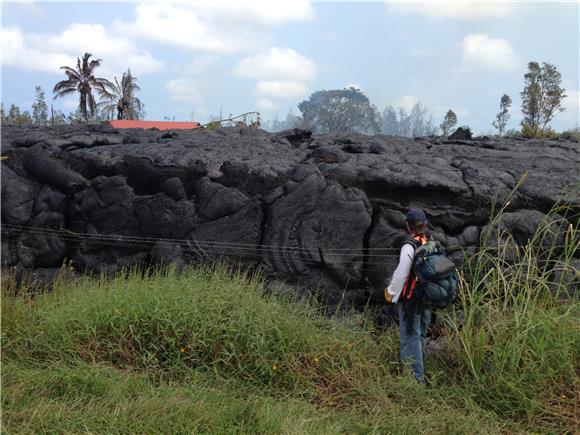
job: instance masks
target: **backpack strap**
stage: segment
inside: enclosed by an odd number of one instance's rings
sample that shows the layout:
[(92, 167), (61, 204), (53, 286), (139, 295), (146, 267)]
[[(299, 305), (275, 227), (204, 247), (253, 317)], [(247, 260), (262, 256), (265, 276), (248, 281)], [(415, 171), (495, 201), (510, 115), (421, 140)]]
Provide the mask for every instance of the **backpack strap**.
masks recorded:
[[(421, 309), (422, 301), (416, 298), (410, 297), (411, 293), (413, 290), (413, 284), (416, 284), (415, 271), (416, 257), (414, 255), (410, 272), (401, 295), (403, 306), (403, 315), (407, 323), (407, 335), (411, 335), (413, 332), (413, 319), (414, 313)], [(408, 244), (412, 245), (415, 251), (422, 245), (426, 243), (431, 239), (429, 235), (420, 235), (422, 236), (410, 237), (404, 241), (402, 245)]]
[(401, 296), (403, 300), (407, 300), (409, 298), (412, 287), (415, 280), (414, 281), (415, 269), (415, 263), (414, 258), (413, 260), (409, 274), (407, 279), (405, 283), (405, 286), (402, 291)]
[(408, 244), (412, 245), (415, 251), (421, 244), (422, 243), (418, 241), (411, 237), (409, 237), (405, 239), (401, 245), (401, 249), (404, 245)]
[[(402, 292), (401, 296), (404, 300), (410, 298), (411, 293), (413, 286), (416, 282), (415, 277), (415, 255), (412, 261), (412, 265), (409, 274)], [(431, 238), (427, 235), (419, 235), (421, 236), (409, 237), (402, 243), (401, 248), (405, 245), (408, 244), (412, 245), (415, 252), (421, 245), (427, 243)]]
[[(413, 284), (415, 272), (415, 259), (413, 255), (411, 268), (403, 289), (401, 296), (404, 300), (409, 298), (410, 294)], [(421, 244), (421, 242), (411, 237), (406, 237), (408, 238), (402, 242), (401, 249), (407, 244), (412, 246), (414, 252)]]

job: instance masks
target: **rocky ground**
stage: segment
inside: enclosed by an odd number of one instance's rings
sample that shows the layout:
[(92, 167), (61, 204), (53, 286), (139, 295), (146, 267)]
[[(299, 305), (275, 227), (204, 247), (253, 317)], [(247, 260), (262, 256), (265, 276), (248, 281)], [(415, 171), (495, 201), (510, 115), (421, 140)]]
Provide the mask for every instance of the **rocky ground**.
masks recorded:
[[(50, 128), (3, 126), (2, 132), (2, 191), (2, 266), (51, 272), (67, 260), (78, 270), (110, 271), (135, 264), (188, 263), (221, 255), (264, 268), (272, 275), (289, 283), (320, 288), (332, 304), (345, 298), (362, 302), (370, 292), (380, 299), (383, 285), (395, 266), (404, 225), (404, 214), (409, 206), (422, 207), (429, 216), (434, 235), (459, 261), (462, 249), (473, 250), (479, 245), (480, 234), (489, 219), (493, 202), (503, 203), (526, 171), (528, 175), (520, 190), (512, 197), (501, 225), (523, 244), (557, 201), (579, 207), (580, 145), (575, 141), (559, 140), (402, 138), (378, 135), (312, 135), (308, 131), (292, 130), (274, 134), (254, 129), (231, 128), (187, 131), (117, 130), (104, 124)], [(580, 224), (578, 212), (565, 216), (574, 226)]]

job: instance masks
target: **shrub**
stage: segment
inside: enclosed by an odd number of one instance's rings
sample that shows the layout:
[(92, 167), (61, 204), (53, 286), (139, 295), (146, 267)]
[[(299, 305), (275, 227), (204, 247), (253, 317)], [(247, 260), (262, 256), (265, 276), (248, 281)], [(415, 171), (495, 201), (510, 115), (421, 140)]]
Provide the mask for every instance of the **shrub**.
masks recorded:
[(543, 128), (531, 126), (526, 124), (522, 126), (522, 136), (526, 138), (541, 138), (552, 139), (557, 138), (557, 133), (553, 129), (549, 128), (541, 129)]

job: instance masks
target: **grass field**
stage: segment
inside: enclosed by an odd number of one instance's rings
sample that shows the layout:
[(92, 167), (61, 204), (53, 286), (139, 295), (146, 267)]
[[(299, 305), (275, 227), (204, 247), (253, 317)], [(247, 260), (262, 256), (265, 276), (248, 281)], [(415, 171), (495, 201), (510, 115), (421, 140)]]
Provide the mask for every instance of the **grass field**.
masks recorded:
[(7, 285), (3, 286), (2, 309), (2, 433), (278, 433), (282, 434), (395, 433), (570, 433), (579, 432), (578, 407), (580, 344), (579, 324), (580, 306), (575, 296), (566, 293), (565, 281), (553, 282), (553, 269), (574, 275), (573, 261), (578, 255), (578, 231), (571, 227), (564, 229), (564, 245), (540, 251), (535, 242), (552, 233), (541, 233), (507, 263), (505, 250), (485, 249), (471, 262), (461, 283), (461, 301), (455, 308), (439, 315), (442, 352), (427, 361), (429, 385), (422, 389), (398, 364), (398, 341), (396, 331), (375, 329), (370, 318), (347, 312), (328, 317), (314, 304), (299, 303), (265, 291), (262, 280), (224, 266), (192, 268), (178, 274), (173, 267), (144, 274), (132, 270), (113, 278), (60, 279), (51, 293), (35, 295), (22, 291), (16, 295)]

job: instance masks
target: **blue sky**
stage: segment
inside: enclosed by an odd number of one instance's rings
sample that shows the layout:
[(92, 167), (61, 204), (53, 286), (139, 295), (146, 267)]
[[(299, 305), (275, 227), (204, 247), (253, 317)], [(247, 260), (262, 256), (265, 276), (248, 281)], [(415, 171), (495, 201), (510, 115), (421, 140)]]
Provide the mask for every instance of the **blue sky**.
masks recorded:
[[(574, 127), (580, 122), (579, 81), (579, 2), (573, 2), (398, 2), (311, 2), (306, 0), (252, 1), (217, 0), (211, 1), (194, 0), (187, 2), (2, 2), (2, 100), (5, 106), (15, 102), (23, 109), (29, 108), (34, 97), (34, 85), (40, 85), (49, 95), (55, 83), (65, 77), (57, 67), (71, 64), (87, 50), (104, 61), (99, 75), (111, 79), (130, 67), (142, 89), (139, 96), (145, 104), (148, 119), (205, 120), (223, 110), (224, 116), (258, 109), (265, 119), (284, 118), (291, 108), (298, 114), (297, 104), (316, 90), (341, 88), (351, 85), (359, 86), (381, 110), (388, 105), (409, 109), (415, 101), (421, 101), (433, 114), (438, 124), (449, 107), (457, 113), (460, 124), (470, 125), (477, 132), (489, 132), (503, 92), (509, 94), (514, 102), (508, 128), (517, 128), (521, 118), (519, 97), (527, 62), (532, 60), (556, 64), (569, 97), (565, 100), (566, 112), (559, 114), (551, 125), (558, 130)], [(54, 107), (69, 113), (78, 103), (74, 97), (53, 101)]]

